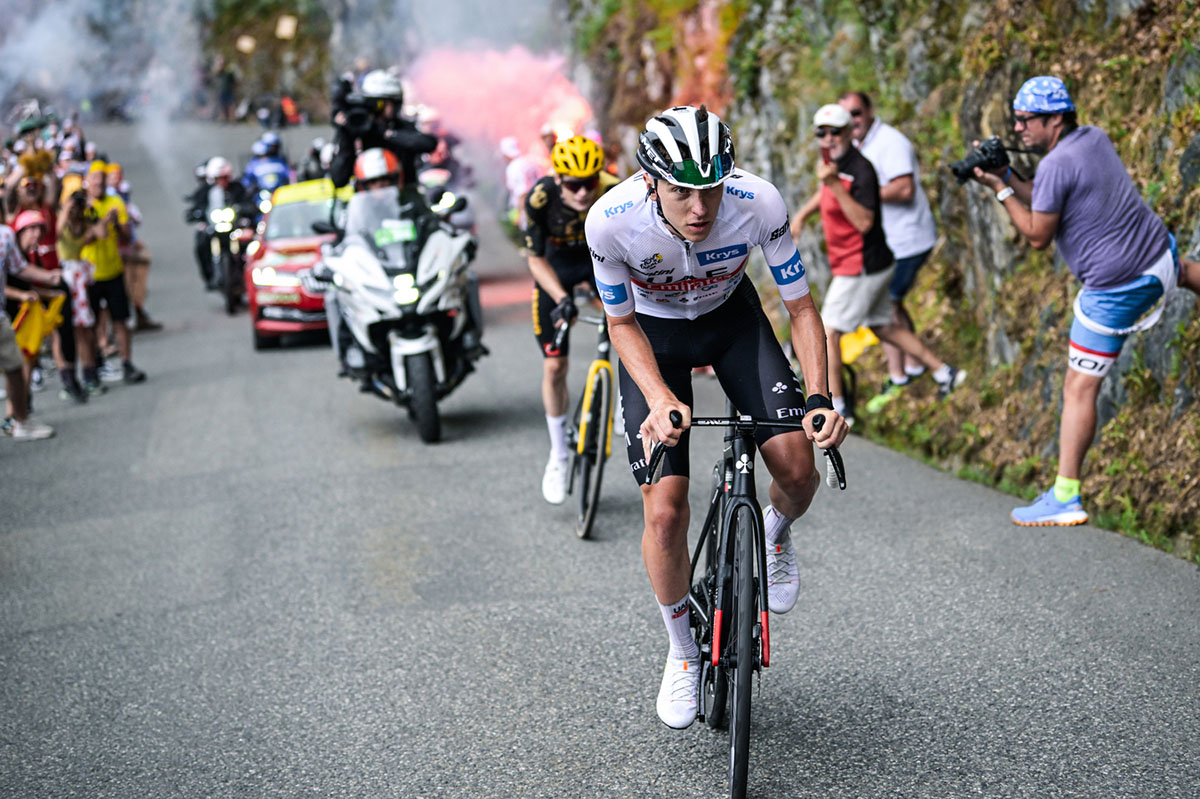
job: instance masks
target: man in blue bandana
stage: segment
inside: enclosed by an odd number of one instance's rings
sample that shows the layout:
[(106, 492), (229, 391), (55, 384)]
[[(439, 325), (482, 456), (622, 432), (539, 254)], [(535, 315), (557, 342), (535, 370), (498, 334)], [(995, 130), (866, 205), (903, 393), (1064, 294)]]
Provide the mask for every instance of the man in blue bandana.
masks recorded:
[(1037, 249), (1045, 249), (1053, 240), (1072, 273), (1084, 284), (1075, 302), (1061, 415), (1059, 467), (1055, 485), (1031, 505), (1013, 510), (1012, 521), (1022, 525), (1066, 525), (1086, 523), (1088, 516), (1080, 500), (1080, 477), (1083, 460), (1095, 433), (1096, 401), (1103, 379), (1115, 361), (1127, 336), (1156, 322), (1167, 297), (1179, 284), (1200, 293), (1200, 264), (1178, 259), (1174, 240), (1159, 217), (1145, 204), (1105, 132), (1091, 126), (1078, 126), (1074, 102), (1060, 79), (1044, 75), (1024, 82), (1013, 103), (1013, 126), (1027, 149), (1044, 154), (1034, 179), (1026, 182), (1006, 167), (991, 172), (975, 168), (975, 180), (994, 191), (1018, 230)]

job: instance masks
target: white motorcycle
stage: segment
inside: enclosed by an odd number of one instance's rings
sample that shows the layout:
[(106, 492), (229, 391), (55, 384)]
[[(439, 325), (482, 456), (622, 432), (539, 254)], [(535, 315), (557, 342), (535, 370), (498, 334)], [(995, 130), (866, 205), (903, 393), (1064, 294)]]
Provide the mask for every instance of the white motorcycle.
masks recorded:
[(341, 231), (329, 223), (315, 223), (314, 230), (339, 234), (334, 243), (325, 246), (313, 276), (333, 283), (334, 290), (324, 295), (333, 346), (341, 364), (341, 375), (357, 380), (363, 390), (407, 408), (423, 442), (436, 442), (442, 434), (437, 401), (450, 393), (474, 369), (474, 363), (487, 352), (481, 343), (482, 319), (477, 283), (469, 268), (478, 244), (472, 234), (458, 230), (444, 219), (466, 205), (462, 198), (440, 215), (428, 209), (418, 191), (402, 191), (393, 187), (355, 193), (348, 202)]

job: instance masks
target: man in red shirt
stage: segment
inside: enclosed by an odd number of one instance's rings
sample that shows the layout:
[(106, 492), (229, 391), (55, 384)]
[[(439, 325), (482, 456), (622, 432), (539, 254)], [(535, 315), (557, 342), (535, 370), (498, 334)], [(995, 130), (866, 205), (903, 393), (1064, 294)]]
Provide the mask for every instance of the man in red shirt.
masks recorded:
[(821, 311), (828, 342), (829, 385), (835, 411), (844, 416), (846, 407), (841, 377), (840, 337), (866, 324), (880, 340), (892, 344), (925, 365), (931, 372), (943, 397), (960, 384), (967, 374), (941, 361), (908, 329), (893, 322), (889, 290), (895, 263), (887, 244), (881, 222), (878, 179), (872, 164), (853, 146), (850, 113), (839, 104), (822, 105), (814, 117), (814, 131), (822, 153), (816, 173), (820, 191), (792, 218), (792, 233), (797, 238), (807, 218), (819, 210), (826, 241), (832, 276)]

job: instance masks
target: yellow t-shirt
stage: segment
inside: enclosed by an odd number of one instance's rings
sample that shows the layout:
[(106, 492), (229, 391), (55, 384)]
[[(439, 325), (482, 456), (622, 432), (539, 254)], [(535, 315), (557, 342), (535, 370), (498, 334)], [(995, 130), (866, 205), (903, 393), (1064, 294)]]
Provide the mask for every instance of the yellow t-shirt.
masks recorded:
[[(108, 236), (82, 248), (82, 257), (95, 265), (94, 281), (110, 280), (122, 276), (123, 266), (119, 251), (118, 232), (113, 224), (107, 225)], [(128, 216), (126, 208), (122, 200), (114, 195), (91, 200), (88, 215), (90, 222), (94, 213), (94, 219), (102, 219), (115, 207), (118, 212), (118, 223), (128, 224)]]

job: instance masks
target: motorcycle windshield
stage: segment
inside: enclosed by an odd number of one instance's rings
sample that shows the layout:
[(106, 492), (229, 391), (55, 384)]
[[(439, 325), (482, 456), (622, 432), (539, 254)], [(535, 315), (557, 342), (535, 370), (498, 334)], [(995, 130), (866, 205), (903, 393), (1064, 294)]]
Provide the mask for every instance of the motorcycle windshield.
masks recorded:
[(393, 187), (356, 192), (348, 203), (345, 229), (350, 233), (359, 235), (373, 243), (376, 249), (382, 252), (384, 261), (390, 266), (406, 266), (405, 244), (414, 241), (418, 235), (413, 219), (404, 219), (398, 189)]

